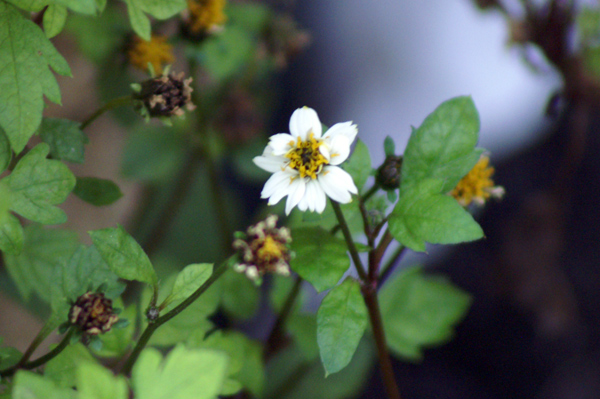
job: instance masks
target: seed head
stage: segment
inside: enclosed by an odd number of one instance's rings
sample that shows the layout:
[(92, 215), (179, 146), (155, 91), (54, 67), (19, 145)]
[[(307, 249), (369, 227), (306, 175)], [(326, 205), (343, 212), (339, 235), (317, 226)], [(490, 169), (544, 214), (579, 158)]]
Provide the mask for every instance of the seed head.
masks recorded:
[(88, 292), (78, 298), (71, 308), (69, 315), (69, 320), (71, 324), (76, 326), (86, 335), (90, 336), (108, 332), (111, 328), (120, 318), (114, 312), (111, 299), (105, 298), (104, 293), (96, 293)]

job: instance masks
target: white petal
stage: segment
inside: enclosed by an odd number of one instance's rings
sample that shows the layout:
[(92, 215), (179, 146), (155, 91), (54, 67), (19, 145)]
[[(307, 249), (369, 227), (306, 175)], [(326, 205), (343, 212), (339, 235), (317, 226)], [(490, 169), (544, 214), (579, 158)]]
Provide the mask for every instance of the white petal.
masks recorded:
[(358, 131), (357, 126), (350, 121), (347, 122), (338, 123), (329, 128), (322, 138), (330, 137), (331, 138), (340, 135), (347, 137), (351, 144), (353, 142), (356, 136)]
[(319, 151), (327, 160), (329, 163), (331, 156), (329, 146), (328, 144), (324, 143), (322, 143), (319, 147)]
[(285, 210), (287, 216), (291, 211), (301, 200), (305, 193), (306, 185), (304, 179), (300, 178), (296, 178), (290, 185), (288, 198), (286, 204), (286, 208)]
[[(261, 198), (268, 198), (274, 195), (274, 193), (287, 188), (290, 184), (291, 176), (289, 172), (280, 170), (272, 175), (267, 181), (261, 193)], [(275, 203), (279, 201), (273, 202)]]
[(317, 179), (314, 181), (316, 184), (313, 185), (314, 189), (313, 195), (314, 199), (314, 208), (316, 212), (321, 213), (323, 212), (326, 206), (326, 195)]
[(298, 208), (303, 211), (307, 210), (313, 211), (318, 210), (321, 202), (325, 203), (325, 195), (319, 184), (317, 180), (310, 179), (306, 184), (305, 193), (298, 205)]
[(253, 158), (253, 162), (259, 167), (269, 172), (274, 173), (282, 170), (285, 166), (288, 160), (286, 158), (272, 155), (272, 148), (269, 146), (267, 146), (262, 156), (258, 156)]
[(350, 175), (339, 167), (335, 166), (326, 166), (322, 173), (318, 175), (318, 180), (323, 191), (332, 199), (340, 203), (348, 203), (352, 200), (350, 192), (356, 194), (358, 191)]
[(331, 165), (338, 165), (343, 162), (347, 159), (350, 152), (350, 145), (351, 143), (346, 136), (342, 135), (337, 135), (332, 138), (329, 141), (331, 156), (329, 160)]
[(308, 107), (303, 107), (295, 110), (290, 119), (289, 127), (291, 135), (296, 137), (300, 137), (302, 141), (306, 141), (310, 132), (314, 133), (314, 138), (320, 138), (322, 134), (322, 127), (316, 111)]
[(291, 149), (296, 140), (292, 135), (285, 133), (280, 133), (274, 135), (270, 137), (269, 145), (272, 149), (272, 154), (277, 156), (284, 155)]

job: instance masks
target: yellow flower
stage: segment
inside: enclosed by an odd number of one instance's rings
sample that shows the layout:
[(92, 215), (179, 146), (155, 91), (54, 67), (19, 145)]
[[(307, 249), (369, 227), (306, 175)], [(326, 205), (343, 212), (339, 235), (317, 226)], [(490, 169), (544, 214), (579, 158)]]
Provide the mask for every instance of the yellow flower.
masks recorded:
[(492, 177), (495, 171), (493, 167), (489, 166), (489, 157), (482, 155), (478, 162), (468, 174), (462, 178), (450, 194), (463, 206), (467, 206), (474, 202), (479, 205), (483, 205), (490, 197), (501, 198), (504, 194), (504, 188), (500, 186), (495, 186)]
[(184, 17), (188, 31), (194, 34), (198, 34), (213, 33), (219, 30), (220, 28), (225, 22), (227, 18), (223, 11), (225, 6), (225, 0), (188, 0), (188, 9)]
[(153, 34), (150, 41), (146, 41), (136, 36), (128, 52), (129, 60), (130, 64), (142, 70), (147, 70), (149, 62), (151, 64), (156, 75), (161, 75), (163, 71), (163, 66), (174, 63), (175, 59), (173, 53), (173, 47), (167, 41), (166, 37)]

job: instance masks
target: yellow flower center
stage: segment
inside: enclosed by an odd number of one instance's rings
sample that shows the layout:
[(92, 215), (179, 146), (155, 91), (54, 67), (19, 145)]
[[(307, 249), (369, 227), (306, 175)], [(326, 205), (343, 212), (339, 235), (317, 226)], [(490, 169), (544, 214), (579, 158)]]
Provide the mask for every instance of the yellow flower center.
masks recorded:
[(150, 41), (146, 41), (136, 36), (128, 53), (130, 64), (142, 70), (147, 70), (149, 62), (151, 64), (156, 74), (161, 76), (163, 69), (163, 65), (172, 64), (175, 60), (173, 53), (173, 48), (167, 41), (166, 37), (153, 34)]
[(190, 16), (189, 23), (189, 27), (190, 31), (195, 33), (206, 32), (210, 32), (225, 22), (227, 18), (223, 11), (225, 4), (225, 0), (188, 0), (188, 8)]
[(323, 156), (319, 150), (320, 145), (323, 144), (321, 140), (314, 138), (314, 134), (310, 132), (308, 140), (302, 141), (299, 136), (296, 143), (290, 141), (290, 145), (294, 147), (285, 156), (290, 159), (289, 166), (294, 169), (297, 170), (302, 178), (309, 176), (312, 179), (316, 179), (317, 175), (321, 172), (323, 165), (329, 164), (329, 161)]
[(267, 235), (264, 240), (261, 247), (256, 251), (257, 258), (260, 263), (269, 263), (275, 260), (283, 258), (287, 250), (286, 246), (282, 243), (276, 240), (271, 236)]
[(486, 156), (482, 156), (478, 162), (468, 174), (460, 180), (456, 187), (452, 190), (451, 195), (458, 200), (461, 205), (466, 206), (470, 204), (473, 200), (477, 200), (482, 203), (491, 197), (489, 190), (494, 187), (494, 182), (491, 178), (494, 173), (494, 168), (489, 166), (489, 158)]

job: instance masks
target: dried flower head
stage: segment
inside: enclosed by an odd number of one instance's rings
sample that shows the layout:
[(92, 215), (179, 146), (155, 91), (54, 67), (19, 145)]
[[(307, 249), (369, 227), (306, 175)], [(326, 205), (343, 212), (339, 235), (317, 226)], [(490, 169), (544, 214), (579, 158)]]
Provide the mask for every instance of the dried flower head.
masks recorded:
[(138, 92), (133, 96), (141, 103), (139, 107), (142, 114), (149, 117), (157, 117), (182, 116), (184, 113), (183, 107), (192, 112), (196, 107), (191, 103), (191, 94), (193, 90), (190, 85), (192, 78), (184, 79), (184, 72), (177, 74), (172, 73), (167, 75), (163, 75), (143, 82), (133, 89)]
[(70, 323), (78, 327), (86, 335), (96, 335), (108, 332), (111, 328), (120, 318), (114, 312), (111, 300), (105, 297), (103, 293), (96, 293), (88, 292), (77, 299), (70, 309), (69, 318)]
[(134, 37), (129, 47), (128, 54), (130, 64), (139, 69), (146, 71), (148, 68), (148, 63), (150, 63), (155, 73), (159, 75), (163, 74), (163, 68), (165, 65), (172, 64), (175, 60), (173, 53), (173, 47), (168, 43), (166, 37), (158, 35), (152, 35), (151, 40), (147, 41), (137, 36)]
[(494, 173), (494, 168), (489, 165), (489, 157), (483, 155), (470, 172), (460, 180), (456, 187), (450, 193), (462, 206), (467, 206), (474, 202), (479, 205), (484, 205), (489, 198), (501, 198), (504, 194), (504, 188), (500, 186), (495, 186), (492, 177)]
[(385, 160), (383, 164), (377, 169), (376, 180), (378, 185), (385, 190), (394, 190), (400, 187), (400, 175), (402, 162), (402, 158), (398, 156), (392, 155), (388, 155)]
[(221, 30), (227, 18), (224, 12), (225, 0), (187, 0), (188, 7), (183, 13), (183, 23), (182, 28), (185, 34), (190, 38), (199, 40), (209, 35), (217, 32)]
[(248, 278), (259, 284), (262, 280), (262, 276), (267, 273), (273, 273), (286, 276), (290, 274), (289, 263), (291, 256), (291, 252), (288, 245), (291, 241), (291, 235), (289, 229), (285, 227), (276, 228), (278, 216), (270, 215), (264, 220), (248, 228), (246, 234), (238, 233), (238, 237), (233, 241), (233, 248), (239, 253), (239, 263), (234, 266), (234, 270), (245, 273)]

